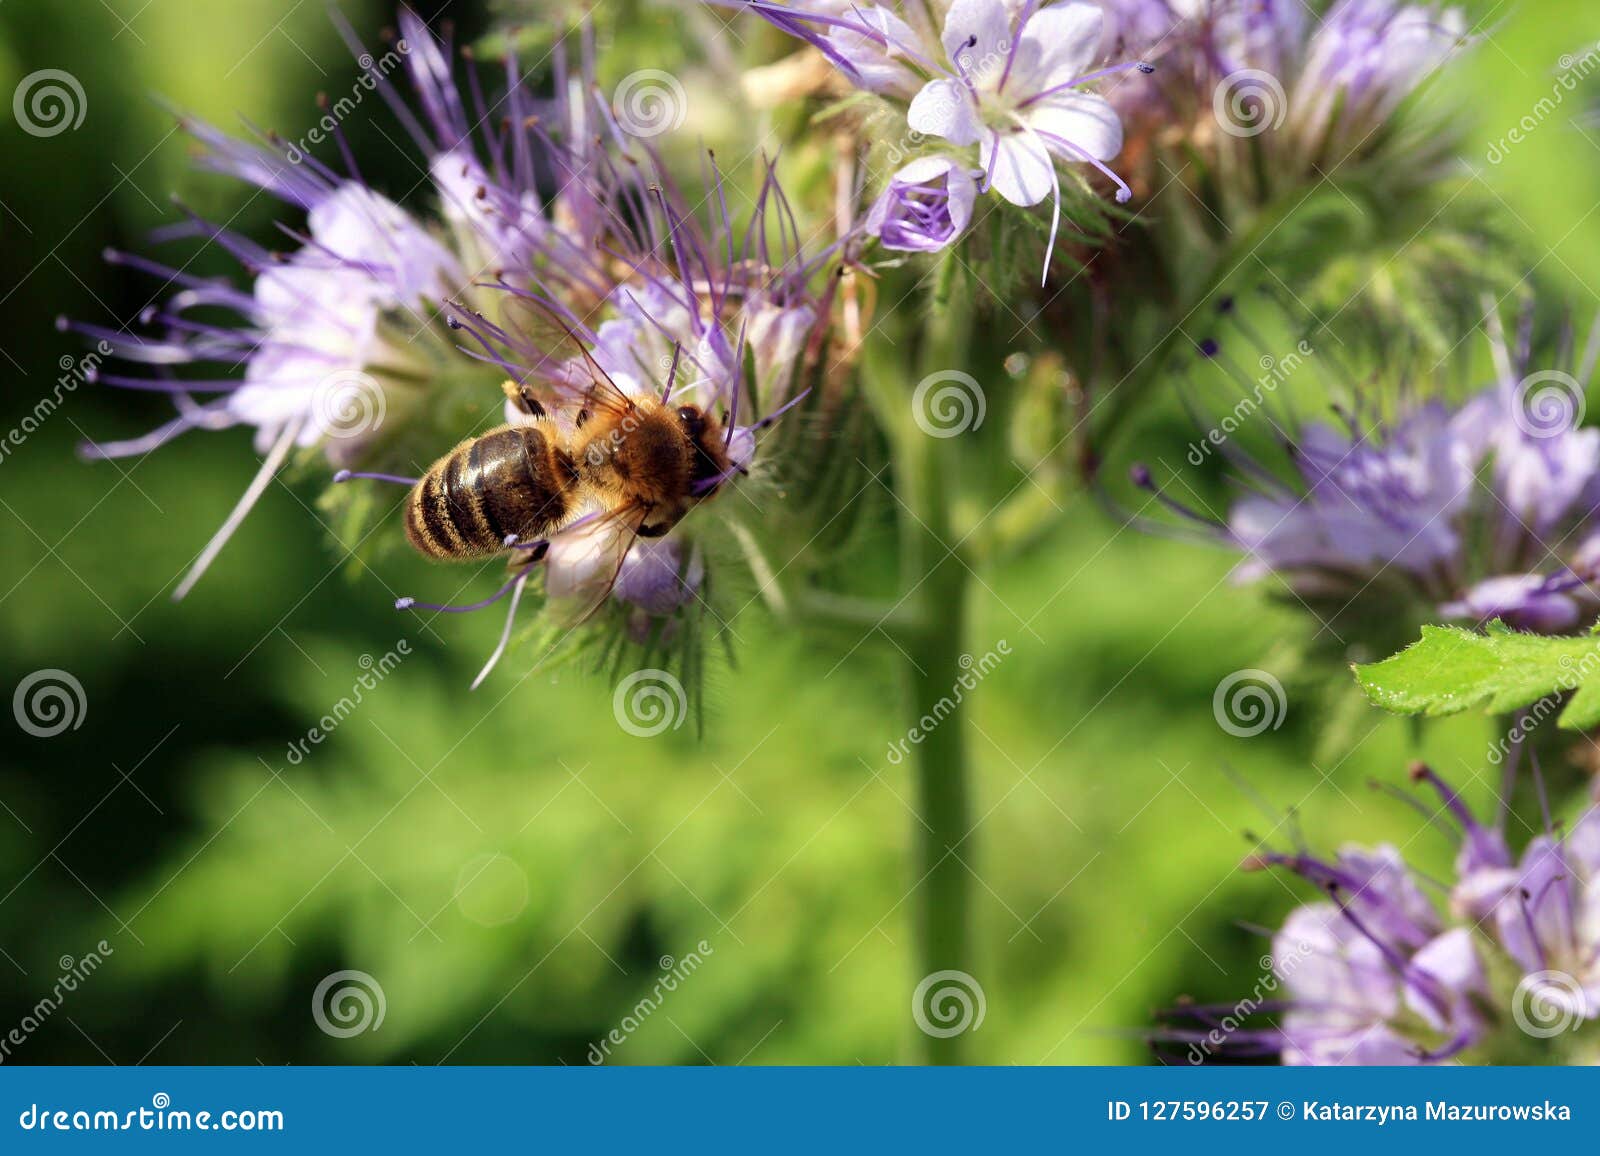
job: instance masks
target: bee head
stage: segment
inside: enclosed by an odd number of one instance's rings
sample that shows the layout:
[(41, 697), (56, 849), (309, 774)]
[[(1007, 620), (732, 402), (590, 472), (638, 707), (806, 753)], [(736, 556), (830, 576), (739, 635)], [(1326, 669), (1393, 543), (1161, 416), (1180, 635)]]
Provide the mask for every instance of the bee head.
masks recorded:
[(723, 425), (712, 415), (695, 405), (681, 405), (674, 410), (678, 423), (694, 449), (692, 469), (692, 481), (698, 496), (706, 496), (725, 475), (728, 465)]
[(698, 443), (701, 439), (707, 427), (707, 421), (706, 416), (700, 408), (692, 405), (683, 405), (676, 408), (676, 416), (680, 424), (691, 441)]

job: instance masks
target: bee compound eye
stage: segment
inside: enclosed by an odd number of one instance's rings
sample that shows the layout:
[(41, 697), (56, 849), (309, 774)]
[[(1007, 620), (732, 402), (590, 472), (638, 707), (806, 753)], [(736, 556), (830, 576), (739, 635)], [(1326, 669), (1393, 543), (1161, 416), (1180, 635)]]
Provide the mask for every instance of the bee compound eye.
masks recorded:
[(698, 435), (705, 427), (704, 416), (698, 408), (691, 406), (683, 406), (678, 408), (677, 415), (680, 421), (691, 435)]

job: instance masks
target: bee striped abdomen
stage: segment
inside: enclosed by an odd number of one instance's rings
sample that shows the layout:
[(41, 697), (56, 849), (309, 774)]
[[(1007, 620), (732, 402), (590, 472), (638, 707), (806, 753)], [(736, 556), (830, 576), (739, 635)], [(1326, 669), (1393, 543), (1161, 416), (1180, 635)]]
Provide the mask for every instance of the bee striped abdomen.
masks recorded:
[(462, 444), (434, 464), (413, 490), (406, 511), (406, 532), (413, 545), (423, 554), (440, 559), (463, 559), (501, 552), (508, 534), (526, 540), (541, 536), (566, 519), (575, 501), (576, 473), (568, 456), (537, 426), (505, 427)]

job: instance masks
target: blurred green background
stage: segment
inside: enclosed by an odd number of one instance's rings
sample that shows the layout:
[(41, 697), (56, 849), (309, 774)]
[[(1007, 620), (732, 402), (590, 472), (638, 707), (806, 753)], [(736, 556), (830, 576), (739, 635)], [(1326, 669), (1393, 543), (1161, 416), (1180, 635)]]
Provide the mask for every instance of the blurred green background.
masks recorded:
[[(85, 465), (72, 455), (76, 441), (141, 433), (166, 416), (159, 398), (81, 388), (0, 467), (0, 692), (42, 667), (71, 671), (87, 696), (81, 727), (45, 740), (5, 722), (0, 791), (0, 1034), (22, 1021), (72, 959), (106, 939), (114, 953), (6, 1062), (225, 1063), (582, 1062), (676, 961), (706, 942), (702, 966), (610, 1054), (613, 1063), (885, 1063), (908, 1058), (913, 1038), (909, 781), (886, 751), (904, 733), (893, 653), (780, 631), (753, 606), (734, 621), (739, 667), (711, 671), (704, 739), (689, 726), (653, 739), (631, 737), (614, 723), (609, 682), (570, 671), (518, 681), (531, 658), (516, 653), (478, 693), (466, 686), (495, 639), (498, 616), (405, 617), (389, 609), (395, 595), (440, 593), (440, 572), (399, 555), (352, 575), (316, 518), (314, 483), (275, 485), (193, 596), (177, 606), (166, 595), (256, 468), (246, 431), (190, 436), (143, 460)], [(1298, 897), (1285, 880), (1236, 870), (1247, 830), (1268, 831), (1293, 807), (1311, 843), (1393, 838), (1424, 866), (1443, 867), (1452, 848), (1367, 782), (1400, 782), (1416, 746), (1405, 724), (1297, 691), (1281, 656), (1312, 632), (1304, 618), (1228, 581), (1225, 555), (1124, 532), (1085, 499), (1040, 548), (979, 586), (974, 651), (1006, 639), (1014, 652), (976, 693), (977, 828), (961, 852), (974, 871), (986, 1020), (972, 1037), (973, 1058), (992, 1063), (1148, 1063), (1150, 1013), (1186, 995), (1233, 1002), (1255, 985), (1270, 928)], [(52, 327), (57, 313), (117, 325), (137, 315), (155, 284), (99, 260), (105, 245), (147, 250), (145, 231), (172, 219), (171, 193), (269, 244), (277, 206), (189, 168), (185, 142), (152, 94), (232, 128), (240, 115), (295, 137), (313, 120), (313, 94), (351, 86), (350, 59), (318, 5), (204, 0), (11, 1), (0, 7), (0, 92), (39, 68), (69, 70), (87, 94), (82, 127), (42, 140), (4, 119), (0, 189), (1, 427), (14, 428), (83, 346)], [(1600, 281), (1600, 139), (1579, 126), (1580, 93), (1495, 166), (1488, 147), (1551, 92), (1560, 60), (1600, 41), (1600, 12), (1587, 0), (1477, 7), (1495, 22), (1466, 67), (1477, 188), (1526, 248), (1528, 269), (1587, 314)], [(1283, 727), (1248, 740), (1221, 731), (1211, 701), (1219, 680), (1247, 666), (1275, 670), (1291, 688)], [(385, 996), (382, 1026), (344, 1039), (320, 1030), (311, 1009), (318, 982), (344, 968), (369, 973)], [(1483, 719), (1430, 727), (1421, 748), (1480, 800), (1489, 794)], [(288, 749), (402, 638), (412, 652), (322, 746), (292, 765)], [(418, 179), (390, 123), (349, 126), (367, 179), (398, 198)], [(1177, 466), (1190, 433), (1175, 410), (1150, 414), (1142, 453)], [(382, 4), (343, 5), (369, 42), (388, 18)], [(486, 11), (454, 5), (466, 38), (487, 27)]]

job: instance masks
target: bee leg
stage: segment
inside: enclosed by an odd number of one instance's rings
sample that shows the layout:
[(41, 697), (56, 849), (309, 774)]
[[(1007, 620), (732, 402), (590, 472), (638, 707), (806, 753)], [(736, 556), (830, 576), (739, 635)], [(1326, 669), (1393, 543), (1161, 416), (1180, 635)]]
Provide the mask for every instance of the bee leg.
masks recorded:
[(507, 379), (502, 385), (502, 389), (508, 399), (524, 413), (533, 417), (544, 417), (546, 412), (544, 407), (527, 383), (518, 383)]
[(658, 524), (653, 526), (641, 525), (637, 531), (638, 537), (649, 538), (659, 538), (665, 536), (671, 528), (666, 524)]

